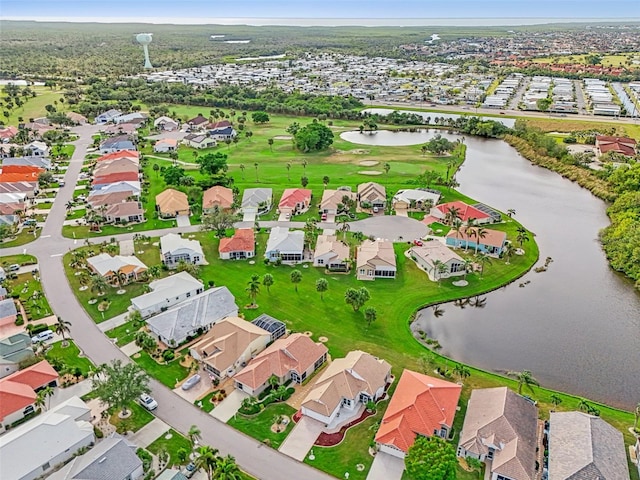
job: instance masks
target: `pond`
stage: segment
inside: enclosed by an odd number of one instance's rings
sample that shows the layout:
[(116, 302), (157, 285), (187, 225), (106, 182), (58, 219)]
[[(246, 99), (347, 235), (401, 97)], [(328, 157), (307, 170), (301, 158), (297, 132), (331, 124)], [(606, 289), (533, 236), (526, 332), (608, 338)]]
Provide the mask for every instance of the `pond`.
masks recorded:
[[(424, 118), (425, 120), (429, 117), (431, 125), (435, 123), (435, 118), (456, 119), (462, 116), (478, 116), (470, 114), (468, 115), (453, 114), (438, 112), (430, 112), (406, 110), (397, 110), (386, 108), (369, 108), (362, 110), (363, 113), (367, 113), (383, 115), (387, 115), (395, 111), (399, 111), (418, 115)], [(479, 116), (480, 120), (491, 120), (502, 124), (510, 128), (515, 125), (515, 119), (509, 118)]]
[(435, 129), (420, 129), (413, 132), (408, 132), (389, 130), (378, 130), (371, 132), (348, 131), (340, 134), (340, 138), (351, 143), (374, 146), (406, 146), (423, 144), (430, 140), (438, 133), (444, 133)]

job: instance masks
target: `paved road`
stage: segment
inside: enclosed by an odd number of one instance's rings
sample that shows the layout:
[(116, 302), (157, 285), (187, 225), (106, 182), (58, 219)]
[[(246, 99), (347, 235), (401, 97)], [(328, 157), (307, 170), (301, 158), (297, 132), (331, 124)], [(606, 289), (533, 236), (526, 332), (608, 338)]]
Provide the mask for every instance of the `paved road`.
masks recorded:
[[(66, 202), (70, 200), (88, 147), (92, 142), (91, 136), (96, 129), (93, 125), (73, 129), (81, 136), (75, 143), (76, 149), (65, 177), (66, 186), (60, 190), (46, 223), (40, 239), (21, 247), (3, 249), (2, 255), (20, 253), (24, 250), (38, 258), (43, 288), (52, 308), (57, 315), (71, 322), (71, 336), (87, 357), (97, 364), (106, 363), (118, 358), (124, 362), (130, 361), (99, 329), (79, 304), (65, 276), (62, 260), (62, 255), (75, 246), (79, 246), (82, 241), (63, 238), (60, 228), (66, 215), (65, 208)], [(225, 425), (181, 398), (159, 382), (151, 380), (152, 393), (158, 402), (157, 417), (179, 432), (186, 434), (192, 424), (197, 424), (202, 431), (203, 442), (219, 449), (222, 454), (231, 454), (246, 472), (260, 479), (277, 480), (284, 478), (303, 478), (307, 480), (322, 480), (332, 478), (326, 474), (294, 460)], [(159, 232), (148, 232), (149, 235), (159, 234)]]

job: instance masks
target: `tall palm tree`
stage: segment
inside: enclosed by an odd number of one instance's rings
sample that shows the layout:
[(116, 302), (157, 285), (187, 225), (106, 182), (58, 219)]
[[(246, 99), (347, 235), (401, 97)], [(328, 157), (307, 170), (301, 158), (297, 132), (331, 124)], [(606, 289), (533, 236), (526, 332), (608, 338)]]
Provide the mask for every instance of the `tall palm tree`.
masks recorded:
[(296, 269), (291, 272), (290, 277), (291, 282), (293, 283), (295, 287), (295, 291), (298, 292), (298, 283), (300, 283), (302, 279), (302, 273), (298, 270)]
[(209, 446), (202, 446), (198, 448), (196, 453), (197, 455), (194, 462), (197, 470), (202, 469), (207, 476), (208, 480), (213, 480), (213, 476), (218, 458), (218, 450), (213, 448)]
[(288, 178), (289, 183), (290, 181), (290, 174), (291, 164), (289, 161), (286, 165), (287, 172)]
[(191, 425), (191, 426), (187, 434), (187, 436), (191, 444), (193, 450), (198, 443), (202, 438), (201, 434), (201, 430), (196, 426), (198, 425)]
[(510, 242), (505, 244), (502, 251), (503, 256), (507, 265), (510, 263), (510, 258), (514, 255), (516, 250), (512, 243)]
[(250, 280), (246, 289), (252, 301), (251, 306), (255, 306), (256, 297), (260, 290), (260, 278), (258, 274), (253, 274)]
[(63, 340), (62, 344), (65, 345), (69, 343), (66, 340), (66, 333), (70, 334), (70, 330), (71, 322), (63, 320), (59, 315), (57, 318), (57, 322), (54, 326), (54, 332), (62, 337)]
[(439, 259), (433, 260), (434, 274), (434, 275), (440, 287), (441, 283), (442, 274), (446, 273), (448, 269), (447, 265)]
[(46, 386), (39, 391), (46, 400), (47, 404), (46, 408), (49, 409), (50, 405), (50, 399), (54, 394), (55, 393), (52, 387), (48, 386)]
[(522, 394), (522, 388), (525, 387), (531, 392), (533, 393), (533, 386), (540, 386), (539, 382), (533, 376), (531, 372), (527, 370), (524, 370), (520, 372), (509, 372), (508, 375), (515, 377), (518, 382), (518, 394)]
[(350, 226), (348, 222), (348, 218), (345, 217), (345, 218), (340, 221), (340, 227), (339, 231), (343, 234), (343, 240), (346, 236), (346, 233), (350, 230)]
[(92, 285), (90, 287), (91, 291), (99, 295), (103, 295), (106, 291), (108, 287), (107, 281), (100, 275), (95, 274), (91, 276), (90, 284)]
[(47, 399), (45, 395), (43, 390), (40, 390), (37, 394), (35, 401), (34, 401), (36, 408), (41, 408), (45, 409), (46, 407), (46, 401)]
[(582, 411), (587, 412), (591, 409), (591, 405), (583, 398), (581, 398), (578, 404), (578, 410)]
[(562, 402), (562, 398), (558, 395), (554, 393), (550, 397), (551, 403), (553, 404), (554, 408), (557, 408), (559, 404), (563, 403)]
[(487, 231), (484, 227), (480, 226), (475, 229), (476, 243), (475, 252), (477, 255), (479, 246), (481, 240), (487, 236)]
[(452, 225), (452, 229), (455, 231), (456, 235), (456, 248), (460, 248), (460, 242), (459, 237), (463, 229), (463, 222), (458, 218), (457, 218), (453, 220)]
[(245, 165), (244, 164), (240, 164), (239, 167), (242, 173), (242, 175), (243, 181), (245, 178), (244, 173), (245, 169)]
[(256, 182), (259, 182), (258, 175), (258, 169), (259, 165), (256, 161), (254, 164), (256, 175)]
[(218, 457), (215, 467), (214, 475), (213, 476), (213, 480), (239, 480), (242, 478), (240, 469), (235, 461), (234, 457), (228, 455), (225, 457)]
[(492, 262), (490, 257), (484, 252), (479, 252), (476, 254), (476, 258), (478, 262), (481, 266), (480, 273), (480, 279), (481, 277), (482, 279), (484, 270), (485, 264), (487, 264), (491, 265)]
[(464, 258), (463, 261), (462, 268), (463, 266), (464, 272), (463, 279), (466, 280), (466, 277), (469, 272), (472, 271), (474, 263), (470, 258)]
[(475, 237), (476, 222), (475, 218), (472, 217), (467, 220), (464, 230), (466, 236), (468, 237), (467, 242), (465, 246), (465, 251), (469, 250), (468, 249), (469, 239)]
[(523, 243), (529, 241), (530, 239), (526, 230), (522, 227), (518, 227), (517, 230), (517, 235), (516, 239), (522, 248), (523, 244)]
[(449, 206), (445, 215), (445, 223), (452, 225), (455, 220), (460, 218), (460, 210), (458, 207), (452, 206), (450, 208)]

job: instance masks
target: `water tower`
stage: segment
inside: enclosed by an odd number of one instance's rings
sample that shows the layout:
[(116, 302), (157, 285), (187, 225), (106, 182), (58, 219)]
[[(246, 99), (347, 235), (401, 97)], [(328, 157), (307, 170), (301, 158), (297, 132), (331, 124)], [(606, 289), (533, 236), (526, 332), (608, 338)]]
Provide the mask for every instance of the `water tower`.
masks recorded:
[(143, 46), (145, 61), (144, 68), (149, 69), (153, 68), (149, 58), (148, 46), (152, 41), (152, 33), (141, 33), (136, 35), (136, 41)]

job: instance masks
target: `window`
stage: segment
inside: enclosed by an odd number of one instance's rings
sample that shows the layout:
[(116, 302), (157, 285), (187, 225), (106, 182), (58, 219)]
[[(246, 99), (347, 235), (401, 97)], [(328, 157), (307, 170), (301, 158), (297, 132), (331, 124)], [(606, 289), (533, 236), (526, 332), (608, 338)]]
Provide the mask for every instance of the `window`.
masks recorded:
[(318, 259), (317, 262), (318, 265), (322, 265), (324, 264), (324, 260), (322, 259)]
[(191, 296), (191, 292), (187, 292), (186, 295), (187, 299), (188, 298)]

